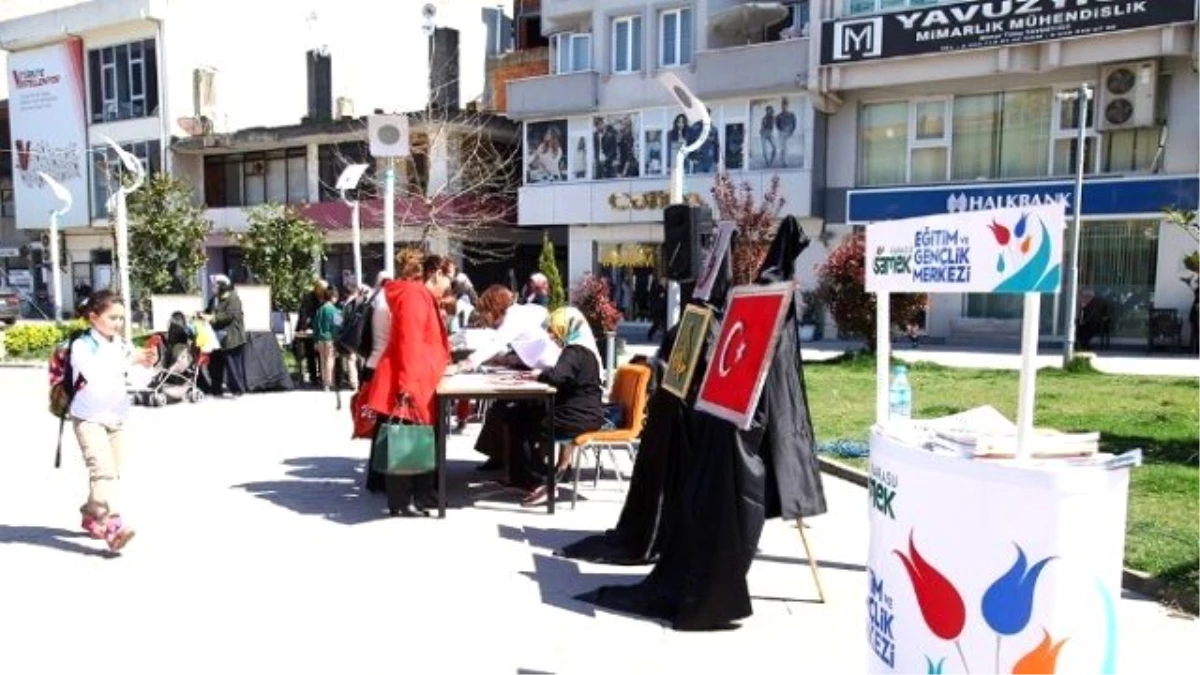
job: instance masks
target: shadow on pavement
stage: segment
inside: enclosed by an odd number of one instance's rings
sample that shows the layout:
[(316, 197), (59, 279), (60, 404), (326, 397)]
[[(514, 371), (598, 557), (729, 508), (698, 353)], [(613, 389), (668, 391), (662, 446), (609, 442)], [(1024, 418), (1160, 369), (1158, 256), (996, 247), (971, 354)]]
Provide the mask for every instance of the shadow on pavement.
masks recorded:
[(527, 543), (534, 548), (552, 551), (560, 549), (567, 545), (585, 537), (599, 533), (593, 530), (573, 530), (530, 527), (516, 527), (500, 524), (498, 528), (498, 533), (501, 538), (520, 543)]
[[(755, 556), (755, 561), (801, 565), (807, 567), (809, 562), (807, 558), (770, 555), (760, 553)], [(844, 571), (859, 572), (866, 572), (866, 566), (862, 564), (847, 563), (832, 561), (827, 561), (817, 560), (817, 567), (824, 569), (832, 569)]]
[[(118, 556), (107, 549), (90, 547), (74, 541), (89, 536), (82, 532), (76, 532), (55, 528), (36, 526), (18, 526), (0, 525), (0, 544), (24, 544), (56, 549), (70, 553), (107, 558), (113, 558)], [(101, 546), (104, 542), (98, 542)]]
[(283, 464), (288, 467), (286, 479), (246, 483), (233, 486), (274, 504), (303, 515), (319, 515), (331, 521), (347, 525), (359, 524), (388, 517), (386, 502), (382, 495), (373, 495), (365, 491), (365, 459), (341, 457), (303, 457), (285, 460)]
[[(538, 584), (542, 603), (547, 605), (592, 618), (596, 617), (596, 607), (590, 604), (576, 599), (573, 597), (601, 586), (614, 585), (629, 585), (639, 582), (644, 578), (644, 574), (582, 574), (576, 562), (545, 555), (534, 554), (534, 571), (521, 573)], [(642, 617), (630, 617), (644, 620)]]

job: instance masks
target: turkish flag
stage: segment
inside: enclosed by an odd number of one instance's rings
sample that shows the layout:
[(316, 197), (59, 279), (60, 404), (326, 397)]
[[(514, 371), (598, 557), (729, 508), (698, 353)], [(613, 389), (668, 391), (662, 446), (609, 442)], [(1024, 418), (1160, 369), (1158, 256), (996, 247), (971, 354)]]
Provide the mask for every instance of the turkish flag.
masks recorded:
[(793, 284), (786, 283), (767, 286), (745, 286), (734, 289), (726, 311), (720, 335), (709, 361), (705, 378), (698, 396), (697, 407), (747, 429), (761, 394), (762, 383), (774, 352), (781, 323), (793, 294)]

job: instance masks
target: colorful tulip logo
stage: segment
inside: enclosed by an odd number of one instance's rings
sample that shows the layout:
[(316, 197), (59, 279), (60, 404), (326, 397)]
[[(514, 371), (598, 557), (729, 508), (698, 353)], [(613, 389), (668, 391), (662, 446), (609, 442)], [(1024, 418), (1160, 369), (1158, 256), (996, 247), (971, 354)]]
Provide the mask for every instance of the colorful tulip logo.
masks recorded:
[(930, 657), (926, 656), (927, 666), (927, 673), (933, 675), (940, 675), (943, 671), (945, 661), (945, 657), (941, 659), (935, 664)]
[(1038, 674), (1052, 674), (1056, 672), (1057, 659), (1060, 651), (1067, 639), (1054, 643), (1048, 631), (1043, 629), (1044, 639), (1033, 649), (1016, 662), (1012, 671), (1013, 675)]
[(893, 551), (902, 561), (914, 590), (922, 617), (932, 633), (944, 640), (953, 641), (964, 664), (964, 669), (969, 670), (958, 639), (965, 625), (965, 605), (959, 592), (949, 580), (922, 557), (915, 546), (912, 530), (910, 531), (909, 556), (898, 550)]
[(1038, 579), (1045, 566), (1054, 557), (1048, 557), (1029, 567), (1026, 555), (1020, 545), (1015, 544), (1018, 554), (1017, 559), (1010, 569), (992, 583), (982, 598), (982, 612), (985, 620), (991, 629), (997, 633), (996, 669), (999, 673), (1000, 648), (1001, 636), (1012, 636), (1018, 634), (1025, 629), (1031, 618), (1034, 593)]

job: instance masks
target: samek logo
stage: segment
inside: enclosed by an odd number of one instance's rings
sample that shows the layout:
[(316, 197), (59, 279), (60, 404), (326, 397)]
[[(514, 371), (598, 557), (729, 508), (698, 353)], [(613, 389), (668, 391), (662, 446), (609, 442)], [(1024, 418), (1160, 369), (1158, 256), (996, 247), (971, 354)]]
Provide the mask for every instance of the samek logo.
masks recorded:
[(840, 61), (855, 59), (875, 58), (882, 55), (883, 37), (883, 16), (839, 22), (834, 25), (833, 46), (833, 60)]

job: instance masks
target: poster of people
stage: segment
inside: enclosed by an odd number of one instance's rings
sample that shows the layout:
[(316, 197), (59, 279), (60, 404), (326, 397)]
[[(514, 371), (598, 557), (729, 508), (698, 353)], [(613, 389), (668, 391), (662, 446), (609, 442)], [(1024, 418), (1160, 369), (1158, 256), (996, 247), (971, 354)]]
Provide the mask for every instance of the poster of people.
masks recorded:
[(593, 179), (631, 178), (639, 176), (639, 164), (638, 131), (634, 114), (619, 114), (593, 118), (593, 148), (594, 156)]
[[(713, 124), (703, 145), (689, 154), (686, 160), (685, 173), (690, 174), (714, 173), (719, 169), (720, 153), (720, 134), (718, 125)], [(670, 130), (667, 135), (667, 146), (669, 151), (667, 159), (667, 166), (674, 166), (675, 154), (681, 145), (691, 145), (704, 129), (700, 123), (688, 125), (685, 115), (679, 114), (674, 119)]]
[(802, 137), (799, 131), (798, 117), (787, 97), (752, 100), (750, 104), (749, 147), (749, 169), (754, 170), (772, 168), (802, 167), (803, 163)]
[(739, 123), (725, 124), (725, 170), (740, 170), (744, 168), (744, 156), (745, 124)]
[(574, 178), (579, 179), (585, 179), (587, 176), (588, 156), (588, 152), (586, 136), (580, 134), (574, 146), (572, 161), (572, 167)]
[(567, 180), (568, 157), (566, 148), (567, 130), (567, 121), (563, 119), (526, 123), (526, 183), (532, 184)]
[(646, 163), (644, 175), (649, 176), (661, 175), (664, 169), (663, 152), (663, 133), (661, 129), (645, 131), (645, 147)]

